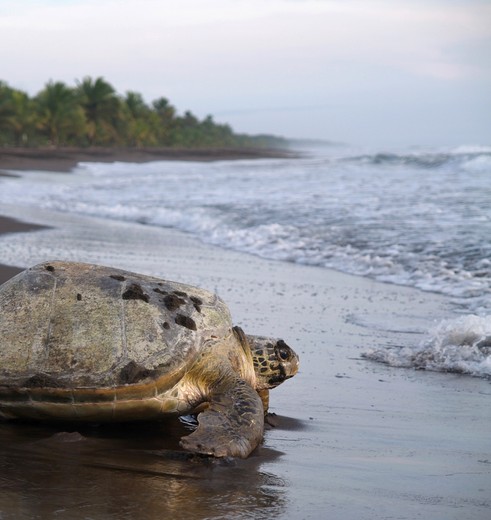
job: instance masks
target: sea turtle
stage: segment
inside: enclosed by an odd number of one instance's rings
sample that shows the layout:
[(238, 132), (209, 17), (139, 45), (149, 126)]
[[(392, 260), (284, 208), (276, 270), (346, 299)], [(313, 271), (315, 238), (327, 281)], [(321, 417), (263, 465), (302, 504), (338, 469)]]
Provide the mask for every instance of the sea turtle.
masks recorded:
[(298, 367), (298, 356), (283, 340), (247, 335), (238, 327), (233, 327), (228, 308), (220, 298), (208, 291), (191, 286), (103, 266), (79, 263), (55, 261), (40, 264), (24, 271), (0, 287), (0, 417), (94, 422), (145, 420), (157, 419), (169, 414), (182, 415), (199, 412), (197, 430), (181, 439), (182, 448), (190, 451), (220, 457), (229, 456), (247, 457), (262, 439), (270, 389), (296, 374)]

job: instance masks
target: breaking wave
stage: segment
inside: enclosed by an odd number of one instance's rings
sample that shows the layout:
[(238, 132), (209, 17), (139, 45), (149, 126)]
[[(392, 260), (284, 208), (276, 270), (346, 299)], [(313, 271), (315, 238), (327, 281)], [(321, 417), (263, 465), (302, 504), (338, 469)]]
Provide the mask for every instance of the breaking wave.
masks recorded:
[(374, 153), (335, 149), (300, 159), (262, 160), (207, 163), (172, 162), (96, 164), (81, 164), (70, 176), (27, 172), (22, 179), (1, 178), (0, 203), (33, 206), (66, 212), (175, 228), (192, 234), (205, 242), (273, 259), (329, 268), (450, 296), (463, 312), (484, 315), (491, 311), (491, 146), (462, 146), (454, 149)]
[(445, 151), (430, 151), (406, 153), (401, 154), (395, 153), (378, 153), (347, 157), (342, 160), (350, 162), (356, 162), (364, 164), (387, 166), (406, 166), (427, 169), (439, 168), (448, 166), (466, 169), (471, 169), (474, 167), (480, 167), (489, 168), (491, 165), (491, 147), (479, 146), (462, 146), (451, 150)]
[(444, 320), (431, 330), (428, 338), (415, 347), (393, 347), (381, 349), (373, 349), (363, 354), (365, 358), (395, 367), (401, 367), (434, 371), (467, 374), (479, 377), (491, 378), (491, 316), (480, 317), (473, 315), (469, 315), (450, 320)]

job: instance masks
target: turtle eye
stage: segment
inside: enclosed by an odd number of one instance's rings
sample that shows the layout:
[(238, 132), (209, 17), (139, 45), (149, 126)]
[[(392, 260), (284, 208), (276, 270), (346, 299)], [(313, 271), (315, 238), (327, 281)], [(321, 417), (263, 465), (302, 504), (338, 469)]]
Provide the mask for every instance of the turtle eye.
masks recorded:
[(290, 359), (290, 349), (286, 346), (277, 346), (276, 351), (276, 353), (277, 357), (281, 360), (286, 361)]
[(275, 350), (278, 358), (284, 361), (290, 360), (291, 356), (291, 350), (287, 344), (282, 340), (280, 340), (276, 343)]
[(281, 348), (278, 350), (278, 354), (281, 359), (287, 361), (289, 357), (289, 353), (287, 349), (285, 348)]

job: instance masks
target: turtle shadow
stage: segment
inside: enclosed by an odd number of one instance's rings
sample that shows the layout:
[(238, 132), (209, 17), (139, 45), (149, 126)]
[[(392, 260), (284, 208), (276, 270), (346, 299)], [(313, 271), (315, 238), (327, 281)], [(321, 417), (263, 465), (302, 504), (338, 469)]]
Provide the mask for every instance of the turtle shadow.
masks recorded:
[(302, 420), (297, 418), (283, 415), (278, 415), (274, 413), (268, 413), (265, 419), (265, 429), (268, 430), (274, 429), (292, 431), (301, 431), (309, 429), (310, 424), (309, 421)]
[[(248, 466), (259, 465), (264, 462), (270, 462), (280, 457), (284, 453), (259, 445), (246, 460), (231, 457), (217, 458), (185, 451), (180, 445), (181, 438), (190, 434), (195, 423), (189, 420), (181, 421), (177, 418), (160, 421), (147, 421), (124, 423), (106, 423), (100, 424), (65, 422), (49, 423), (40, 423), (35, 421), (19, 420), (0, 422), (0, 441), (5, 447), (11, 444), (11, 448), (27, 454), (53, 457), (63, 455), (64, 460), (70, 460), (70, 454), (76, 453), (79, 462), (85, 463), (79, 458), (86, 455), (89, 465), (97, 465), (97, 458), (106, 460), (138, 456), (140, 461), (165, 460), (191, 464), (197, 467), (209, 468), (218, 467), (234, 467), (241, 464), (245, 465), (245, 460), (253, 461)], [(292, 420), (281, 416), (279, 423), (280, 427), (291, 429)], [(101, 461), (100, 468), (104, 465)]]
[(169, 424), (142, 423), (99, 425), (62, 424), (48, 425), (10, 421), (6, 423), (0, 422), (0, 466), (4, 468), (2, 478), (11, 499), (10, 503), (0, 501), (0, 510), (9, 512), (9, 503), (22, 504), (24, 517), (39, 515), (51, 518), (55, 512), (62, 509), (76, 517), (83, 511), (84, 517), (138, 518), (151, 520), (173, 514), (178, 510), (184, 518), (225, 516), (238, 511), (257, 511), (261, 518), (280, 516), (286, 507), (288, 483), (271, 472), (262, 469), (263, 464), (273, 462), (282, 456), (281, 452), (261, 446), (246, 459), (221, 459), (193, 454), (180, 449), (178, 442), (181, 436), (189, 433), (179, 421), (173, 421)]

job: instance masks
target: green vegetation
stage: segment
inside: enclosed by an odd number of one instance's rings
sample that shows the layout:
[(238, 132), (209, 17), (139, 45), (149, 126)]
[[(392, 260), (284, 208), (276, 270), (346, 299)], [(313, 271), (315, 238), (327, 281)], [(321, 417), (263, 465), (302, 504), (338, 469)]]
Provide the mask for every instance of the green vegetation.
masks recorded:
[(150, 147), (277, 147), (286, 148), (287, 141), (278, 137), (267, 135), (253, 136), (234, 133), (229, 125), (215, 123), (211, 115), (201, 121), (188, 110), (181, 116), (164, 96), (148, 105), (139, 93), (130, 91), (123, 96), (117, 94), (112, 85), (101, 78), (86, 77), (81, 81), (77, 81), (75, 87), (71, 87), (62, 82), (49, 81), (38, 94), (32, 98), (26, 93), (11, 87), (0, 80), (0, 146), (31, 147), (58, 146)]

